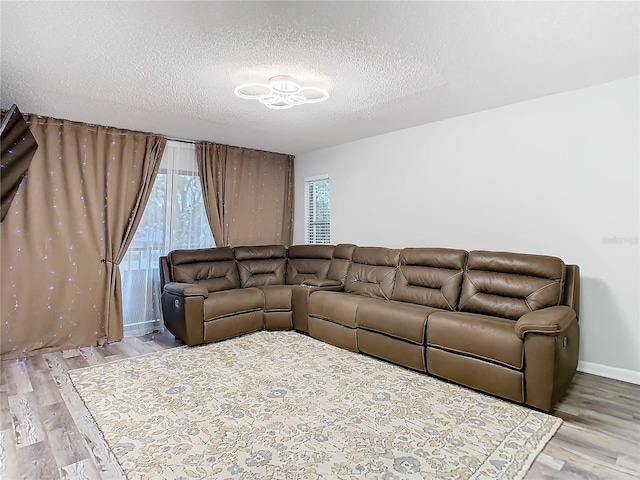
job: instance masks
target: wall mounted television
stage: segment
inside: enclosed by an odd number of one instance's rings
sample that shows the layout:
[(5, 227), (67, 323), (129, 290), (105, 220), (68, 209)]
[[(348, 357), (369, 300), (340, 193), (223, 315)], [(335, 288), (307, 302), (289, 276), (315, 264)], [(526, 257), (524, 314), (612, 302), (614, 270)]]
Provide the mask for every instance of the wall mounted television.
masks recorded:
[(0, 189), (1, 193), (0, 222), (2, 222), (7, 214), (13, 199), (22, 181), (25, 176), (38, 145), (23, 116), (15, 104), (5, 114), (0, 127), (0, 147), (1, 151), (0, 162)]

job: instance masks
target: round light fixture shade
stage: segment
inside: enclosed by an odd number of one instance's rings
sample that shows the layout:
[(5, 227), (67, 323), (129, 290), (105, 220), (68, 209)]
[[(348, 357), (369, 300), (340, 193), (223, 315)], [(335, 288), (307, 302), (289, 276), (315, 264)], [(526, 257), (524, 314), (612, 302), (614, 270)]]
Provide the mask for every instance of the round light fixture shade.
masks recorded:
[(256, 99), (269, 108), (274, 109), (286, 109), (291, 107), (308, 103), (318, 103), (326, 100), (329, 96), (328, 91), (315, 87), (301, 86), (290, 77), (286, 76), (277, 76), (271, 78), (268, 84), (258, 83), (248, 83), (237, 86), (234, 91), (237, 96), (247, 99)]

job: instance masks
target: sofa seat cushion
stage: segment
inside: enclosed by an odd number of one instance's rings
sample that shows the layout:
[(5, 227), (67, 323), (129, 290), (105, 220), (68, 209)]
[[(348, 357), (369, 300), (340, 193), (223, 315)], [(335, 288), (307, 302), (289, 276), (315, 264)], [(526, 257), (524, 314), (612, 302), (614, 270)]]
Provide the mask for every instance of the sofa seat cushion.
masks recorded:
[(264, 293), (264, 310), (291, 310), (292, 285), (271, 285), (269, 286), (265, 286), (257, 287)]
[(346, 326), (350, 328), (356, 328), (356, 313), (359, 304), (366, 300), (366, 297), (340, 292), (314, 291), (309, 298), (309, 316), (326, 320)]
[(401, 302), (376, 299), (367, 299), (358, 306), (356, 318), (357, 327), (378, 333), (390, 336), (421, 345), (424, 344), (426, 320), (429, 315), (440, 310), (435, 308)]
[(264, 296), (261, 290), (254, 288), (244, 288), (211, 293), (204, 301), (204, 319), (205, 321), (217, 318), (254, 310), (261, 310), (264, 305)]
[(520, 370), (523, 366), (523, 342), (517, 335), (515, 331), (515, 322), (511, 320), (483, 315), (458, 312), (435, 312), (428, 317), (426, 332), (426, 342), (428, 346), (467, 356), (475, 357), (490, 362)]

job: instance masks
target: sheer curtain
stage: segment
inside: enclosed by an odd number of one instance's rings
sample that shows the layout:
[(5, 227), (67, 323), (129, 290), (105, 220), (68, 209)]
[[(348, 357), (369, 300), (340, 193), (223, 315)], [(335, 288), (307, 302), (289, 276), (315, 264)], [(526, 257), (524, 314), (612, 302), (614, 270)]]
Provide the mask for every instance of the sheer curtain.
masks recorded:
[(197, 170), (195, 145), (183, 142), (168, 141), (154, 185), (144, 213), (129, 249), (120, 265), (123, 283), (124, 329), (125, 335), (142, 335), (162, 327), (162, 316), (160, 304), (160, 285), (158, 266), (158, 257), (176, 249), (199, 248), (211, 247), (215, 245), (205, 212), (201, 186)]

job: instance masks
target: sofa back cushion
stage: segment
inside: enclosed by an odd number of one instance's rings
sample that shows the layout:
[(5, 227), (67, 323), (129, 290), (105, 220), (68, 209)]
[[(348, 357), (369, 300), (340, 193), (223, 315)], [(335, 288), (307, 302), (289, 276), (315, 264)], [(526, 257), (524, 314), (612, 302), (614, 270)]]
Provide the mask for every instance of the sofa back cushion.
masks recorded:
[(454, 311), (457, 307), (462, 285), (463, 272), (467, 254), (466, 250), (460, 250), (440, 248), (406, 248), (401, 251), (400, 262), (396, 276), (393, 300), (417, 304)]
[(181, 250), (171, 251), (167, 256), (172, 282), (191, 283), (207, 288), (208, 292), (213, 292), (232, 289), (240, 287), (239, 275), (232, 249), (228, 247)]
[(334, 247), (333, 257), (330, 264), (326, 277), (328, 279), (337, 281), (344, 285), (348, 270), (351, 264), (353, 254), (357, 246), (353, 244), (339, 244)]
[(288, 248), (287, 257), (286, 283), (291, 285), (303, 283), (306, 279), (315, 278), (325, 279), (333, 256), (334, 245), (296, 245)]
[(352, 263), (348, 271), (345, 283), (345, 292), (371, 297), (387, 299), (392, 298), (397, 267), (400, 255), (400, 249), (391, 249), (379, 247), (358, 247), (354, 250)]
[(528, 312), (560, 304), (563, 293), (565, 270), (564, 262), (559, 258), (547, 256), (498, 252), (473, 251), (469, 254), (459, 302), (459, 310), (468, 312), (491, 315), (516, 320)]
[(285, 285), (286, 261), (286, 247), (281, 245), (271, 245), (269, 246), (251, 246), (235, 247), (234, 251), (240, 278), (240, 283), (243, 288), (271, 285)]

